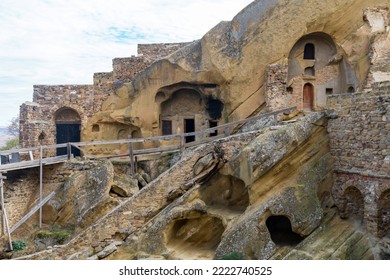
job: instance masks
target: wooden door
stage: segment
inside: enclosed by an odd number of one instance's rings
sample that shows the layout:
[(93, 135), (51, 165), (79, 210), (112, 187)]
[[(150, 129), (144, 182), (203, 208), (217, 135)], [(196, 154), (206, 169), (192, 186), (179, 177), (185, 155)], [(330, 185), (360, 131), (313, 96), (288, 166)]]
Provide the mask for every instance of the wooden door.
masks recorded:
[(307, 82), (304, 86), (303, 91), (303, 109), (307, 111), (312, 111), (314, 108), (314, 88), (312, 84), (308, 83)]

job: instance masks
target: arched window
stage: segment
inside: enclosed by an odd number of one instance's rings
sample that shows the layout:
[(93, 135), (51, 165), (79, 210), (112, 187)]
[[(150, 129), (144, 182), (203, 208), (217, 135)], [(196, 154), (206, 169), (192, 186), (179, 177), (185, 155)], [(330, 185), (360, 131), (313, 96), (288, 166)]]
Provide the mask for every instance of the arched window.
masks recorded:
[(314, 44), (310, 43), (307, 43), (304, 48), (304, 57), (302, 58), (307, 59), (315, 59), (315, 48)]

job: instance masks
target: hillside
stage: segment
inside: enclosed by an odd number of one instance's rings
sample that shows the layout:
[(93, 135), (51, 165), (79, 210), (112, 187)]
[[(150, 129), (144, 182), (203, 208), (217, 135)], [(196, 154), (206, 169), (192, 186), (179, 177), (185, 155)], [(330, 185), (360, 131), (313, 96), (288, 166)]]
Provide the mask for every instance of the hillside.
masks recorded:
[(7, 129), (5, 128), (0, 127), (0, 147), (2, 147), (8, 140), (12, 138), (12, 136), (11, 136), (7, 133)]

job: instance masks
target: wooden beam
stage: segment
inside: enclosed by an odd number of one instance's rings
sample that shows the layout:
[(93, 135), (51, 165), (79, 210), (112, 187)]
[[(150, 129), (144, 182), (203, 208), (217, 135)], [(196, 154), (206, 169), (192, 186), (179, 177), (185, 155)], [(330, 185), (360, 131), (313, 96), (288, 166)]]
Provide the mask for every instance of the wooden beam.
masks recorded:
[[(39, 181), (40, 179), (39, 186), (39, 205), (42, 201), (43, 191), (43, 181), (42, 183), (43, 177), (43, 149), (41, 145), (40, 148), (40, 155), (39, 164), (40, 172)], [(42, 209), (40, 206), (39, 213), (39, 227), (42, 228)]]
[(44, 205), (51, 199), (56, 195), (57, 191), (54, 191), (47, 196), (38, 204), (31, 209), (25, 216), (10, 229), (10, 233), (14, 232), (17, 228), (25, 222)]
[[(4, 213), (3, 211), (4, 207), (3, 197), (1, 195), (0, 197), (0, 203), (2, 204), (0, 204), (2, 215), (2, 235), (5, 235), (6, 231), (5, 233), (6, 227), (6, 223)], [(6, 179), (6, 177), (1, 174), (3, 173), (0, 173), (0, 184), (1, 192), (3, 189), (3, 179)]]
[(11, 234), (9, 227), (8, 219), (4, 201), (4, 184), (3, 179), (5, 178), (1, 173), (0, 180), (0, 193), (1, 207), (3, 219), (3, 230), (5, 235), (5, 230), (8, 234), (9, 248), (10, 251), (13, 251), (13, 247), (12, 243)]
[[(133, 176), (135, 175), (134, 157), (133, 150), (133, 143), (131, 142), (129, 142), (129, 150), (130, 166), (130, 175)], [(130, 136), (129, 134), (128, 139), (131, 139), (131, 135)]]

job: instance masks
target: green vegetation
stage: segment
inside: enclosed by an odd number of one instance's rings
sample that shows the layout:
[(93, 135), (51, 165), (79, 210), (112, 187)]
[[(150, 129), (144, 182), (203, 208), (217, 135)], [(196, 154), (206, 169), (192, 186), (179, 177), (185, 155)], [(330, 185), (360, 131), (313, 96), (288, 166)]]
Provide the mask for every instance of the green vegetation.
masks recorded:
[(10, 122), (10, 123), (6, 128), (7, 133), (8, 135), (12, 135), (13, 137), (12, 139), (8, 140), (4, 146), (0, 147), (0, 151), (9, 150), (17, 148), (19, 148), (19, 117), (14, 117)]
[(7, 141), (5, 145), (1, 147), (0, 146), (0, 151), (9, 150), (14, 149), (19, 147), (19, 139), (20, 138), (17, 137), (13, 138)]
[(14, 251), (20, 251), (24, 249), (27, 245), (25, 241), (21, 240), (15, 240), (13, 241), (12, 242), (12, 246)]
[(244, 257), (242, 253), (238, 252), (233, 252), (231, 253), (226, 255), (221, 258), (221, 260), (244, 260)]
[(41, 230), (36, 233), (36, 237), (37, 239), (46, 240), (51, 240), (58, 244), (64, 244), (67, 239), (72, 236), (73, 232), (71, 229), (59, 229), (55, 227), (53, 227), (49, 230)]

